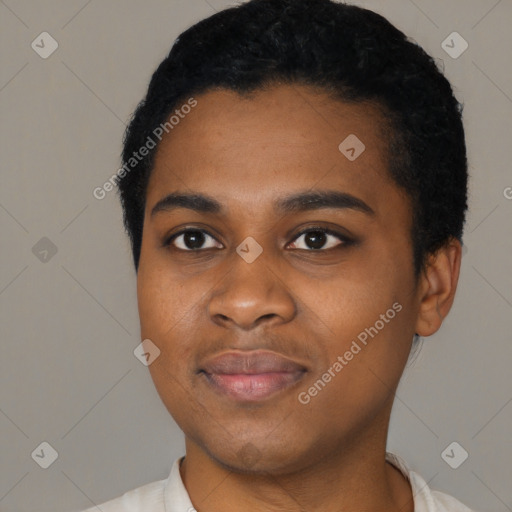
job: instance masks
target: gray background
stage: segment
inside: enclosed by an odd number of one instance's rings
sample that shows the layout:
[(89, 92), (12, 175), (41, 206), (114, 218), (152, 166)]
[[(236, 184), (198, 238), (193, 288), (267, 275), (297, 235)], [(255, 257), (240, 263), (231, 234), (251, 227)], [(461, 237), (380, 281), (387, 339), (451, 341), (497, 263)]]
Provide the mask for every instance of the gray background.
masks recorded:
[[(192, 24), (231, 3), (219, 0), (86, 1), (82, 0), (0, 1), (2, 67), (0, 84), (2, 179), (0, 210), (3, 258), (0, 276), (2, 350), (0, 360), (0, 511), (75, 511), (120, 495), (124, 491), (167, 476), (173, 459), (183, 453), (182, 435), (157, 397), (147, 369), (132, 354), (140, 341), (133, 269), (115, 191), (100, 202), (91, 193), (118, 169), (124, 124), (145, 91), (151, 73), (167, 53), (177, 34)], [(451, 313), (437, 334), (424, 340), (422, 350), (407, 368), (398, 391), (390, 430), (389, 449), (402, 456), (432, 487), (448, 492), (479, 511), (512, 511), (510, 427), (512, 412), (510, 381), (512, 282), (510, 269), (512, 189), (510, 127), (512, 85), (510, 67), (512, 4), (511, 0), (411, 0), (369, 1), (356, 2), (380, 13), (422, 45), (443, 66), (459, 100), (464, 102), (471, 177), (470, 206), (458, 294)], [(60, 46), (48, 59), (42, 59), (30, 46), (42, 31), (48, 31)], [(458, 469), (450, 468), (440, 454), (455, 440), (470, 454)], [(58, 452), (58, 459), (47, 469), (42, 469), (30, 455), (45, 440)], [(470, 44), (459, 58), (449, 57), (440, 44), (455, 30)], [(47, 239), (51, 240), (57, 251), (53, 256)]]

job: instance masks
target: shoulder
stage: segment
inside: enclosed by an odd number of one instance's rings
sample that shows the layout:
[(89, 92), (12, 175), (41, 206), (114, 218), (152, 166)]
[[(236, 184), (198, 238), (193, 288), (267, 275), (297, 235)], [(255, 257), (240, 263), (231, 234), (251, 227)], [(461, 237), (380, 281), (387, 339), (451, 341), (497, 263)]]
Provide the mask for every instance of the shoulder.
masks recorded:
[(410, 471), (410, 480), (413, 491), (414, 497), (415, 512), (475, 512), (454, 497), (440, 491), (430, 489), (424, 479), (417, 473)]
[(415, 512), (475, 512), (454, 497), (439, 491), (430, 489), (423, 477), (409, 468), (405, 461), (396, 455), (388, 452), (386, 455), (386, 459), (401, 471), (404, 476), (409, 480), (413, 495)]
[(436, 504), (438, 512), (476, 512), (471, 509), (459, 501), (455, 498), (447, 494), (433, 490), (431, 494)]
[(125, 493), (121, 496), (99, 505), (89, 508), (82, 512), (97, 512), (99, 507), (102, 512), (140, 512), (150, 510), (153, 512), (164, 512), (164, 489), (166, 480), (160, 480), (145, 485), (129, 491)]
[(188, 494), (180, 475), (180, 464), (183, 459), (183, 457), (174, 460), (170, 473), (167, 479), (156, 481), (145, 485), (127, 492), (121, 496), (117, 498), (102, 504), (94, 506), (82, 512), (120, 512), (169, 512), (172, 510), (194, 510)]

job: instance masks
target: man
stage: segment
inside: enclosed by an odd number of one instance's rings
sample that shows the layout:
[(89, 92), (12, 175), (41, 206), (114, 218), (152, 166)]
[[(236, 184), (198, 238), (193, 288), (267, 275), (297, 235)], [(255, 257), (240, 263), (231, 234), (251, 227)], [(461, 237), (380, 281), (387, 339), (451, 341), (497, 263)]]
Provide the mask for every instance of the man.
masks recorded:
[(254, 0), (214, 15), (184, 32), (153, 75), (145, 100), (138, 107), (126, 133), (119, 189), (135, 264), (142, 338), (149, 353), (159, 353), (149, 368), (161, 399), (185, 435), (186, 456), (174, 462), (169, 478), (143, 486), (101, 506), (102, 511), (202, 512), (257, 511), (372, 511), (433, 512), (470, 510), (455, 498), (433, 490), (399, 458), (386, 452), (386, 439), (394, 395), (415, 338), (435, 334), (452, 306), (459, 275), (462, 233), (467, 205), (467, 163), (460, 105), (433, 60), (382, 17), (362, 8), (321, 0)]

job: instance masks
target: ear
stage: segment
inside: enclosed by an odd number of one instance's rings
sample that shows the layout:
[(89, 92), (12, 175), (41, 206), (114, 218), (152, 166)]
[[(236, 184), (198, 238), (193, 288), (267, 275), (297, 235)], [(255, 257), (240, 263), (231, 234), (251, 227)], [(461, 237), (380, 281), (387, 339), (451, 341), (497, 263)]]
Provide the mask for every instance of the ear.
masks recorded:
[(429, 256), (427, 264), (420, 277), (419, 290), (419, 307), (415, 333), (424, 337), (432, 335), (438, 330), (450, 310), (453, 303), (458, 281), (461, 262), (462, 247), (460, 242), (452, 237), (444, 246)]

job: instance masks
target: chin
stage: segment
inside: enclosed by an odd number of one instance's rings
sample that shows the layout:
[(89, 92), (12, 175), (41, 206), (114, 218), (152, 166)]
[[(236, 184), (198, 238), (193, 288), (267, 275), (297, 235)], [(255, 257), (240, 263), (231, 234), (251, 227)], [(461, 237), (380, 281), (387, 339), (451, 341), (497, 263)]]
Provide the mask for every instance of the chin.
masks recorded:
[(203, 449), (211, 459), (228, 471), (242, 474), (261, 475), (271, 475), (287, 474), (296, 471), (302, 467), (307, 467), (312, 458), (306, 454), (299, 451), (303, 447), (272, 443), (267, 440), (260, 443), (240, 440), (235, 443), (231, 441), (224, 446), (215, 443), (213, 448), (204, 445)]

